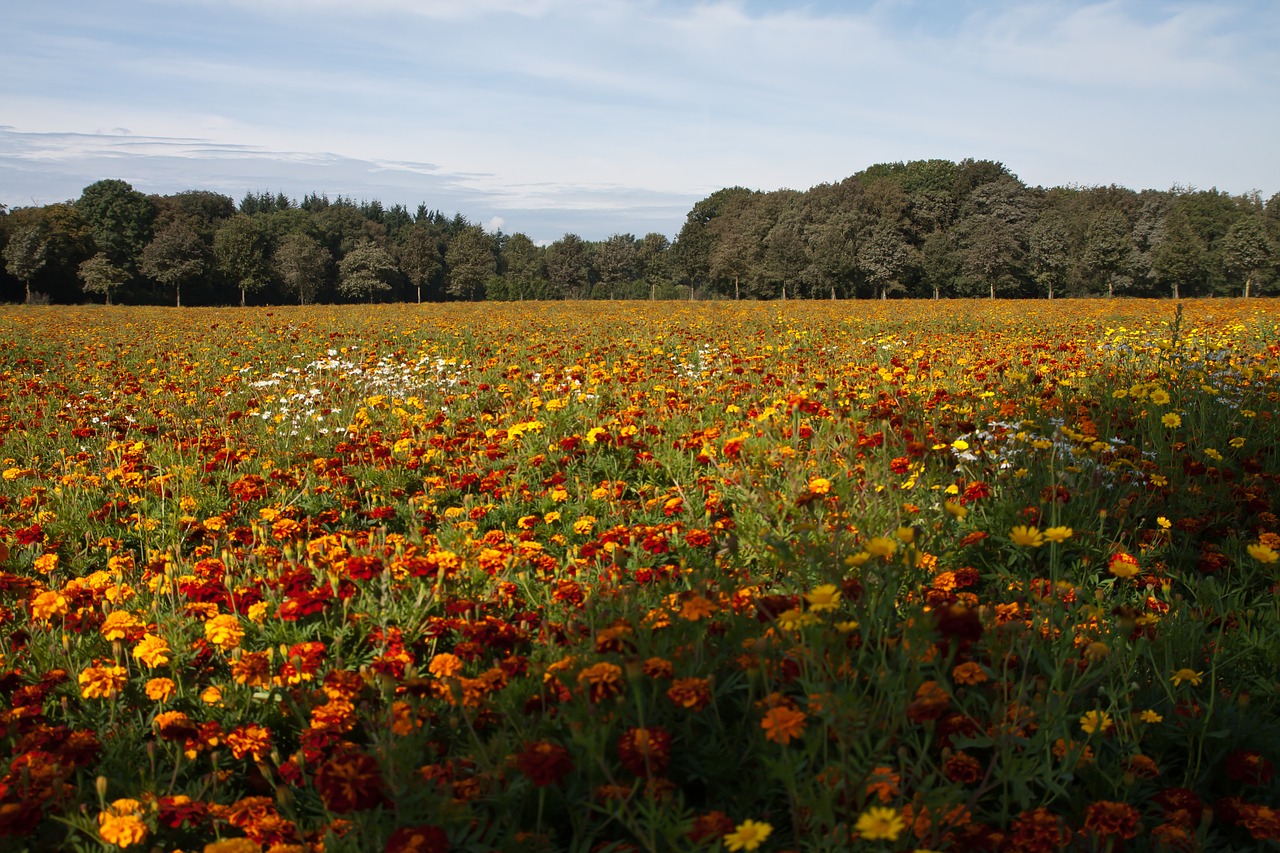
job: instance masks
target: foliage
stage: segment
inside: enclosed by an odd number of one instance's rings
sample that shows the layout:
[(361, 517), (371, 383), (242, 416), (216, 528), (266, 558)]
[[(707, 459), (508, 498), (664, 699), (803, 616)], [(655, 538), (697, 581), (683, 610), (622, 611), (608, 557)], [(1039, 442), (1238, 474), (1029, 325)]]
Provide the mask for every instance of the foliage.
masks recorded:
[(2, 308), (0, 445), (0, 844), (9, 849), (267, 850), (646, 851), (1076, 850), (1267, 849), (1279, 840), (1280, 706), (1274, 663), (1280, 656), (1280, 457), (1274, 441), (1280, 385), (1280, 319), (1261, 299), (1168, 304), (1139, 301), (629, 304), (203, 309)]

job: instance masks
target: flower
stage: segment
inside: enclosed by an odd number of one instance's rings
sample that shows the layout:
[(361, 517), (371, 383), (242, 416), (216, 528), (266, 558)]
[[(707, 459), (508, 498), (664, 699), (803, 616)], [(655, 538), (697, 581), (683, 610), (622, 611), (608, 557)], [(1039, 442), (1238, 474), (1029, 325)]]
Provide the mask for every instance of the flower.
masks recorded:
[(864, 838), (870, 840), (882, 840), (895, 841), (905, 828), (905, 823), (897, 810), (890, 808), (877, 806), (873, 806), (860, 815), (855, 825), (856, 831)]
[(380, 766), (374, 758), (366, 754), (352, 750), (340, 753), (321, 764), (314, 777), (314, 784), (328, 810), (338, 813), (345, 813), (370, 809), (385, 802), (384, 784)]
[(1171, 400), (1170, 396), (1164, 389), (1157, 389), (1150, 394), (1150, 398), (1151, 402), (1157, 405), (1167, 405)]
[(1009, 534), (1010, 538), (1015, 545), (1034, 548), (1039, 547), (1044, 543), (1045, 539), (1044, 535), (1037, 527), (1016, 526), (1011, 529)]
[(892, 539), (885, 537), (874, 537), (865, 544), (865, 551), (874, 557), (889, 557), (894, 553), (897, 547), (897, 543)]
[(78, 679), (82, 696), (87, 699), (93, 699), (97, 698), (108, 699), (112, 698), (126, 685), (128, 678), (126, 668), (116, 665), (88, 667), (81, 672)]
[(1122, 552), (1116, 554), (1110, 558), (1108, 565), (1109, 572), (1117, 578), (1126, 579), (1136, 575), (1139, 571), (1139, 566), (1137, 560), (1129, 554)]
[(148, 681), (145, 686), (145, 690), (147, 697), (153, 701), (165, 703), (176, 694), (176, 685), (174, 681), (168, 678), (153, 678)]
[(969, 509), (958, 502), (949, 500), (944, 502), (943, 509), (950, 515), (959, 521), (963, 521), (969, 513)]
[(623, 671), (618, 665), (607, 662), (601, 662), (586, 668), (579, 673), (578, 682), (587, 689), (590, 700), (594, 703), (599, 702), (616, 695), (621, 692)]
[(676, 679), (666, 693), (669, 699), (677, 705), (690, 710), (701, 710), (705, 708), (711, 703), (712, 695), (710, 685), (707, 679), (694, 677)]
[(808, 482), (808, 489), (811, 494), (818, 495), (825, 495), (829, 493), (832, 486), (831, 480), (821, 477), (813, 477)]
[(142, 639), (133, 649), (133, 654), (135, 658), (148, 668), (153, 668), (170, 663), (171, 649), (166, 640), (162, 637), (148, 633)]
[(1181, 686), (1182, 683), (1188, 682), (1193, 686), (1198, 686), (1202, 683), (1203, 671), (1198, 672), (1188, 668), (1180, 668), (1173, 673), (1170, 679), (1175, 686)]
[(1181, 417), (1176, 413), (1170, 412), (1165, 414), (1161, 418), (1161, 422), (1164, 426), (1172, 429), (1180, 427), (1182, 424)]
[(225, 649), (232, 649), (238, 646), (244, 635), (244, 632), (238, 617), (233, 614), (224, 614), (209, 619), (204, 626), (205, 634), (208, 640), (215, 645)]
[(459, 675), (464, 667), (462, 660), (454, 654), (446, 652), (442, 652), (434, 655), (428, 666), (428, 672), (438, 678), (447, 678)]
[(528, 743), (521, 752), (516, 755), (514, 759), (517, 769), (531, 781), (535, 787), (544, 787), (558, 783), (575, 768), (567, 748), (549, 741), (542, 740)]
[(789, 744), (791, 740), (802, 737), (805, 728), (807, 717), (804, 712), (792, 709), (785, 706), (779, 706), (769, 710), (765, 715), (761, 723), (761, 727), (765, 732), (766, 739), (783, 745)]
[(954, 683), (966, 685), (975, 685), (983, 683), (990, 679), (980, 665), (972, 661), (968, 661), (955, 666), (951, 672)]
[(754, 851), (769, 837), (773, 829), (769, 823), (759, 822), (748, 819), (736, 827), (734, 832), (726, 835), (723, 840), (727, 850), (733, 853), (737, 851)]
[(121, 799), (113, 802), (108, 809), (98, 814), (99, 836), (107, 843), (123, 848), (142, 843), (148, 835), (148, 828), (139, 816), (141, 805), (137, 800)]
[(1157, 523), (1160, 528), (1164, 530), (1168, 530), (1172, 527), (1172, 523), (1167, 517), (1163, 516), (1159, 516), (1157, 519)]
[(68, 611), (66, 597), (55, 591), (46, 591), (36, 596), (31, 603), (31, 610), (33, 617), (44, 620), (51, 620), (54, 616), (65, 615)]
[(618, 752), (621, 763), (636, 776), (660, 776), (666, 772), (670, 758), (671, 736), (664, 728), (654, 726), (646, 728), (638, 727), (629, 728), (618, 740)]
[(1049, 541), (1054, 543), (1059, 544), (1071, 537), (1074, 533), (1073, 528), (1065, 526), (1055, 526), (1047, 529), (1043, 532), (1044, 538)]
[(1152, 709), (1146, 709), (1139, 714), (1139, 721), (1150, 724), (1155, 724), (1163, 721), (1163, 716)]
[(1247, 551), (1251, 557), (1264, 564), (1273, 564), (1280, 560), (1280, 553), (1267, 545), (1259, 543), (1247, 546)]
[(1085, 828), (1100, 836), (1114, 835), (1124, 839), (1136, 837), (1140, 814), (1133, 806), (1126, 803), (1107, 801), (1099, 801), (1091, 804), (1087, 809), (1084, 824)]
[(816, 587), (804, 596), (811, 610), (820, 612), (834, 610), (838, 607), (841, 596), (841, 590), (834, 584), (825, 584)]
[(1079, 721), (1082, 729), (1085, 733), (1091, 735), (1099, 732), (1104, 733), (1113, 726), (1113, 722), (1111, 717), (1106, 711), (1089, 711), (1082, 716)]

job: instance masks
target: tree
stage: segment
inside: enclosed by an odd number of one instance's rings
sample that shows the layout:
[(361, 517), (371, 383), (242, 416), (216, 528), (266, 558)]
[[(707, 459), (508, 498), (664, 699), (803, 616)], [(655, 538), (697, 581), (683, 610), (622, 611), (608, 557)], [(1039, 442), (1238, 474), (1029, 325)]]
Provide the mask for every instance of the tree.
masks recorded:
[(114, 263), (132, 270), (137, 268), (143, 248), (150, 239), (155, 210), (149, 199), (125, 181), (112, 179), (98, 181), (86, 187), (74, 206), (89, 226), (95, 244)]
[(127, 269), (113, 264), (105, 253), (101, 252), (81, 263), (78, 269), (78, 275), (83, 283), (83, 290), (88, 293), (99, 293), (105, 296), (106, 305), (112, 305), (112, 294), (130, 280), (131, 276)]
[(914, 252), (899, 228), (894, 223), (882, 220), (875, 225), (858, 247), (858, 264), (882, 300), (887, 299), (890, 292), (901, 292), (905, 290), (903, 279), (914, 262)]
[(409, 282), (416, 288), (417, 302), (421, 304), (423, 287), (427, 287), (443, 269), (440, 242), (432, 228), (424, 223), (419, 223), (403, 228), (400, 232), (400, 239), (395, 245), (395, 254), (401, 271)]
[(51, 243), (48, 227), (40, 220), (20, 228), (12, 234), (3, 251), (3, 257), (8, 272), (24, 283), (27, 303), (32, 302), (31, 280), (45, 265), (49, 258)]
[(666, 235), (656, 232), (650, 232), (639, 240), (636, 249), (637, 274), (640, 280), (648, 284), (650, 300), (654, 299), (659, 285), (670, 286), (670, 252), (671, 244)]
[(921, 270), (923, 283), (932, 289), (934, 301), (940, 299), (943, 290), (952, 291), (955, 283), (962, 273), (961, 257), (953, 233), (946, 231), (936, 231), (925, 238), (921, 247)]
[(319, 242), (302, 232), (294, 232), (281, 241), (273, 256), (273, 265), (283, 284), (286, 292), (296, 295), (301, 306), (314, 301), (322, 283), (327, 279), (332, 265), (332, 256)]
[(1118, 210), (1104, 210), (1092, 220), (1086, 235), (1084, 258), (1085, 267), (1095, 284), (1105, 287), (1108, 298), (1113, 297), (1116, 289), (1126, 287), (1131, 281), (1129, 276), (1133, 252), (1128, 219)]
[(1260, 216), (1250, 215), (1233, 224), (1224, 236), (1222, 248), (1224, 265), (1227, 272), (1238, 279), (1243, 279), (1243, 297), (1249, 298), (1255, 285), (1259, 284), (1265, 271), (1275, 263), (1276, 249), (1269, 239)]
[(181, 308), (181, 292), (183, 284), (203, 274), (208, 264), (207, 247), (197, 233), (191, 220), (186, 217), (177, 217), (160, 230), (142, 251), (141, 272), (163, 285), (174, 288), (176, 306)]
[(271, 282), (272, 270), (269, 259), (271, 255), (270, 241), (260, 218), (241, 213), (224, 222), (214, 236), (213, 253), (219, 269), (233, 285), (240, 289), (240, 307), (246, 305), (246, 292), (258, 292)]
[(339, 290), (343, 296), (354, 299), (359, 299), (367, 296), (371, 304), (376, 294), (391, 291), (391, 282), (397, 271), (395, 263), (389, 254), (374, 242), (367, 240), (359, 243), (342, 260), (339, 265)]
[(595, 266), (599, 276), (599, 281), (605, 291), (608, 298), (618, 298), (624, 294), (625, 285), (635, 280), (637, 247), (634, 235), (629, 234), (615, 234), (597, 245), (595, 253)]
[(1184, 295), (1199, 295), (1204, 279), (1205, 248), (1203, 242), (1192, 227), (1188, 218), (1180, 205), (1173, 204), (1153, 233), (1149, 255), (1149, 276), (1156, 285), (1169, 287), (1172, 298), (1177, 299)]
[(1053, 299), (1065, 282), (1070, 262), (1068, 247), (1069, 235), (1064, 224), (1058, 215), (1050, 213), (1042, 216), (1031, 229), (1028, 250), (1028, 255), (1031, 277), (1048, 299)]
[(517, 232), (506, 241), (502, 253), (507, 283), (507, 298), (524, 299), (542, 296), (546, 285), (544, 269), (543, 252), (527, 235)]
[(590, 265), (586, 243), (576, 234), (568, 233), (548, 247), (546, 253), (546, 267), (548, 280), (554, 293), (561, 298), (583, 298), (589, 292), (590, 278)]
[(451, 240), (446, 251), (445, 261), (448, 271), (448, 292), (457, 298), (474, 301), (482, 296), (485, 282), (496, 273), (496, 259), (492, 238), (484, 233), (480, 226), (468, 226)]
[(984, 161), (963, 161), (958, 179), (961, 184), (982, 178), (983, 182), (969, 191), (965, 203), (966, 215), (955, 228), (960, 250), (961, 266), (970, 292), (986, 289), (989, 298), (994, 299), (998, 293), (1010, 294), (1017, 290), (1025, 256), (1029, 213), (1026, 190), (1019, 181), (1005, 173), (1002, 166)]

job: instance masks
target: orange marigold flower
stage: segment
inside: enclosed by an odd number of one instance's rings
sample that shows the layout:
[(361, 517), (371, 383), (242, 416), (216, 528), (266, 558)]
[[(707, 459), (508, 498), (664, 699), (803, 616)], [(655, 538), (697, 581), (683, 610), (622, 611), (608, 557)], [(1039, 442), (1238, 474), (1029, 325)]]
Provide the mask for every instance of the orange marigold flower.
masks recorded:
[(147, 837), (149, 830), (141, 818), (142, 806), (137, 800), (123, 799), (115, 801), (105, 810), (98, 815), (99, 835), (103, 841), (121, 848), (126, 848), (136, 844), (141, 844)]
[(602, 701), (620, 693), (622, 689), (622, 681), (623, 671), (618, 665), (607, 662), (601, 662), (586, 668), (579, 673), (578, 682), (587, 689), (590, 700), (594, 703)]
[(144, 625), (137, 617), (125, 610), (114, 610), (106, 616), (100, 630), (103, 637), (110, 641), (127, 640)]
[(697, 711), (705, 708), (711, 703), (712, 695), (710, 684), (707, 679), (694, 677), (675, 679), (667, 694), (668, 698), (677, 705), (684, 708)]
[(673, 674), (673, 666), (670, 661), (659, 657), (651, 657), (644, 662), (643, 671), (645, 675), (653, 679), (666, 678), (670, 678)]
[(1140, 819), (1140, 815), (1136, 808), (1126, 803), (1110, 801), (1098, 801), (1091, 804), (1086, 811), (1084, 828), (1099, 836), (1116, 836), (1122, 839), (1130, 839), (1136, 837)]
[(170, 663), (171, 648), (163, 637), (147, 633), (133, 649), (133, 654), (135, 658), (148, 668), (153, 668)]
[(876, 796), (882, 803), (887, 803), (900, 794), (901, 776), (890, 767), (886, 766), (877, 766), (871, 772), (865, 786), (867, 796)]
[(65, 615), (68, 611), (67, 599), (60, 593), (55, 591), (48, 591), (38, 594), (31, 602), (31, 608), (32, 616), (38, 619), (49, 620), (56, 616)]
[(176, 694), (176, 684), (172, 679), (166, 678), (153, 678), (148, 681), (145, 686), (145, 691), (150, 700), (162, 703), (166, 702)]
[(694, 595), (683, 602), (679, 616), (688, 621), (697, 621), (703, 618), (707, 618), (715, 614), (716, 606), (702, 595)]
[(111, 699), (127, 684), (128, 677), (126, 668), (116, 665), (88, 667), (81, 672), (78, 678), (82, 696), (88, 699)]
[(210, 643), (225, 649), (231, 649), (237, 647), (243, 638), (244, 632), (238, 617), (233, 614), (224, 614), (209, 619), (204, 626), (205, 634)]
[(456, 655), (446, 652), (435, 654), (428, 666), (428, 672), (438, 678), (447, 678), (459, 675), (464, 667), (462, 660)]
[(969, 661), (955, 666), (952, 671), (952, 678), (955, 683), (965, 685), (975, 685), (987, 682), (989, 678), (981, 666), (975, 662)]
[(802, 737), (806, 726), (807, 716), (804, 712), (792, 709), (785, 706), (779, 706), (769, 710), (762, 719), (761, 726), (765, 733), (766, 739), (783, 745), (789, 744), (791, 740)]
[(226, 735), (225, 742), (230, 748), (234, 757), (240, 760), (250, 754), (255, 760), (261, 760), (269, 751), (271, 747), (271, 734), (268, 728), (254, 724), (240, 725)]
[(1108, 564), (1108, 569), (1111, 574), (1118, 578), (1125, 579), (1129, 578), (1137, 574), (1140, 571), (1138, 562), (1134, 557), (1126, 553), (1122, 552), (1111, 557)]

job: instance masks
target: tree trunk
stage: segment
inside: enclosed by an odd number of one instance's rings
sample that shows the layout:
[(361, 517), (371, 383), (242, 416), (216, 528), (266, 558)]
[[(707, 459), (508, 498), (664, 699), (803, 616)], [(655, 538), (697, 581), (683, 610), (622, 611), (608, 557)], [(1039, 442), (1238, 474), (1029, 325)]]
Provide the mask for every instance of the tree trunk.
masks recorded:
[(739, 276), (735, 274), (734, 279), (734, 285), (735, 301), (739, 301)]
[(784, 281), (781, 287), (781, 301), (786, 301), (786, 286)]
[(1108, 299), (1114, 298), (1114, 280), (1111, 278), (1109, 278), (1107, 284), (1108, 282)]
[(1246, 274), (1245, 282), (1244, 291), (1243, 295), (1246, 299), (1250, 297), (1251, 284), (1252, 280), (1252, 273)]
[(1175, 281), (1172, 285), (1172, 295), (1175, 300), (1179, 299), (1179, 284)]
[(422, 299), (421, 298), (421, 287), (419, 284), (416, 288), (417, 294), (417, 304), (421, 304)]
[(181, 308), (181, 301), (180, 284), (175, 285), (175, 295), (176, 307)]
[(933, 297), (934, 301), (940, 301), (940, 287), (935, 284), (933, 290), (934, 295)]
[(1054, 297), (1054, 293), (1052, 285), (1048, 286), (1048, 291), (1047, 298), (1051, 301)]
[(993, 281), (989, 283), (989, 298), (994, 301), (995, 298), (995, 290), (994, 283)]
[(246, 290), (242, 287), (240, 289), (241, 298), (240, 303), (240, 307), (244, 308), (246, 304)]
[(836, 289), (833, 283), (831, 286), (831, 300), (834, 301), (836, 300)]

